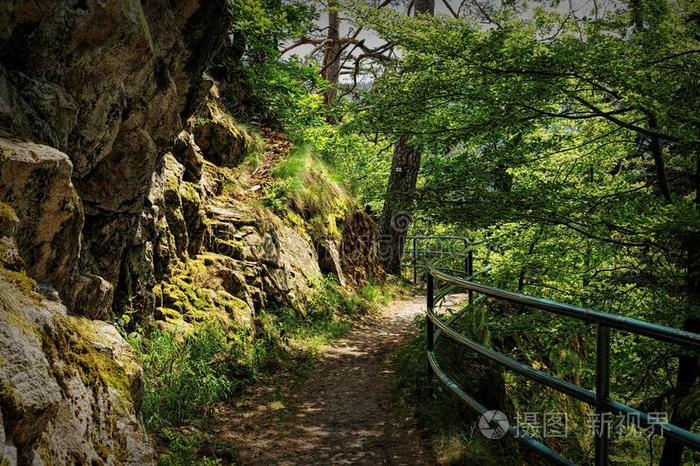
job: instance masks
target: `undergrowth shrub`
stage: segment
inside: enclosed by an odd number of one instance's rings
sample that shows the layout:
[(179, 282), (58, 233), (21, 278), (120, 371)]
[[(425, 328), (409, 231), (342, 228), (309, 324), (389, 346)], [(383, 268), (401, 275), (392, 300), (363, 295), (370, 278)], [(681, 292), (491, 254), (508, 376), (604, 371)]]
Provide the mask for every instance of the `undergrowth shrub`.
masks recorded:
[(194, 328), (191, 333), (183, 336), (159, 330), (154, 331), (136, 346), (141, 355), (145, 376), (144, 400), (142, 409), (145, 425), (151, 431), (155, 431), (165, 426), (177, 425), (210, 416), (216, 403), (227, 399), (237, 389), (249, 382), (252, 376), (247, 349), (228, 333), (219, 322), (211, 321)]
[[(428, 375), (429, 364), (426, 353), (426, 325), (424, 316), (417, 316), (416, 321), (417, 333), (397, 354), (398, 375), (393, 381), (392, 395), (412, 407), (419, 425), (430, 434), (431, 443), (440, 464), (480, 464), (484, 466), (518, 464), (522, 458), (517, 458), (517, 446), (507, 439), (490, 440), (483, 436), (478, 428), (478, 415), (435, 379), (430, 379)], [(436, 358), (451, 377), (488, 408), (505, 411), (501, 401), (503, 380), (499, 371), (482, 361), (472, 352), (458, 346), (442, 336), (436, 345)], [(477, 308), (451, 324), (462, 333), (481, 342), (489, 336), (484, 333), (481, 321), (483, 314)]]
[(229, 400), (257, 378), (259, 374), (271, 372), (287, 361), (292, 368), (297, 367), (303, 371), (311, 367), (314, 357), (322, 347), (351, 330), (355, 319), (384, 304), (403, 291), (399, 285), (368, 285), (356, 291), (343, 288), (334, 278), (322, 277), (313, 286), (302, 310), (285, 307), (259, 312), (256, 317), (254, 337), (243, 330), (228, 329), (217, 319), (196, 324), (183, 334), (162, 330), (127, 334), (127, 339), (140, 357), (145, 375), (144, 398), (142, 408), (144, 422), (149, 432), (154, 433), (168, 449), (161, 456), (159, 463), (165, 465), (198, 464), (217, 464), (218, 455), (212, 455), (202, 450), (198, 439), (211, 440), (206, 434), (183, 434), (177, 430), (184, 426), (205, 431), (217, 405)]
[[(161, 455), (158, 460), (158, 466), (188, 466), (192, 465), (205, 466), (216, 466), (224, 464), (220, 458), (213, 458), (201, 455), (200, 452), (202, 445), (207, 443), (207, 439), (203, 436), (197, 433), (183, 434), (173, 429), (165, 428), (162, 433), (163, 437), (168, 441), (169, 447), (169, 451)], [(236, 455), (235, 450), (228, 448), (225, 455), (230, 462), (235, 461)]]

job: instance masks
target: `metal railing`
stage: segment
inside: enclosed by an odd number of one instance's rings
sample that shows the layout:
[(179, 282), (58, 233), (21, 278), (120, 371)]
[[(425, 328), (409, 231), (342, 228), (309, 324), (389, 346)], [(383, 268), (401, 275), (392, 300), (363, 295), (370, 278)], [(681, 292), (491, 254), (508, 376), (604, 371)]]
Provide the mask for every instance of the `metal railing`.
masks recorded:
[[(422, 259), (431, 259), (433, 267), (441, 271), (471, 276), (473, 272), (473, 249), (484, 242), (472, 243), (468, 238), (461, 236), (437, 235), (416, 235), (407, 237), (406, 241), (412, 247), (404, 249), (404, 255), (401, 266), (412, 271), (412, 280), (415, 286), (418, 281), (418, 273), (427, 269), (427, 265)], [(441, 264), (433, 259), (457, 259), (461, 262), (459, 269)], [(437, 246), (429, 244), (432, 242), (438, 242)]]
[[(466, 278), (457, 277), (429, 264), (424, 265), (427, 275), (427, 352), (431, 376), (436, 376), (447, 388), (481, 415), (488, 410), (450, 378), (437, 362), (434, 351), (435, 340), (440, 333), (484, 356), (489, 359), (538, 383), (582, 401), (595, 408), (597, 416), (616, 415), (639, 419), (640, 425), (656, 435), (660, 435), (700, 452), (700, 436), (694, 433), (671, 424), (657, 422), (647, 414), (610, 398), (610, 330), (619, 330), (678, 345), (696, 351), (700, 350), (700, 334), (675, 329), (652, 323), (503, 290), (480, 284), (471, 280), (477, 273), (472, 271), (473, 257), (472, 253), (473, 245), (467, 244), (470, 267), (465, 269)], [(443, 321), (435, 313), (435, 304), (447, 294), (443, 291), (436, 293), (436, 279), (453, 288), (469, 291), (469, 303), (474, 302), (471, 294), (476, 293), (485, 299), (489, 297), (584, 321), (597, 327), (595, 391), (552, 376), (485, 346), (463, 335), (450, 326), (451, 321)], [(575, 464), (560, 454), (522, 432), (515, 426), (508, 424), (507, 433), (555, 464), (570, 465)], [(595, 466), (607, 465), (609, 457), (609, 424), (601, 422), (595, 433)], [(413, 268), (415, 277), (416, 265), (414, 261)]]

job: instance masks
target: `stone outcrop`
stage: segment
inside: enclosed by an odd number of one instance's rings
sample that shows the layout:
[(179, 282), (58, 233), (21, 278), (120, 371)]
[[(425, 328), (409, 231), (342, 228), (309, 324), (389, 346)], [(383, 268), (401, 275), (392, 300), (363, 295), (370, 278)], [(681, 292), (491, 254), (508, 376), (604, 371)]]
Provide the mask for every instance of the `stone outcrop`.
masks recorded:
[[(76, 278), (81, 274), (98, 276), (117, 287), (126, 249), (133, 241), (142, 221), (141, 210), (158, 157), (170, 147), (183, 122), (196, 107), (200, 98), (202, 73), (225, 36), (232, 11), (227, 0), (181, 0), (174, 2), (162, 0), (116, 0), (77, 2), (12, 0), (3, 4), (0, 20), (0, 135), (53, 149), (40, 149), (39, 155), (69, 159), (70, 163), (62, 163), (55, 170), (73, 171), (62, 182), (73, 181), (85, 211), (85, 228), (62, 233), (63, 247), (80, 248), (79, 269), (70, 274), (59, 271), (60, 281), (69, 276), (79, 285), (87, 282)], [(38, 279), (48, 281), (67, 302), (78, 291), (43, 274)], [(62, 256), (64, 267), (75, 261), (76, 250)], [(25, 243), (22, 252), (41, 256), (40, 250), (28, 251)], [(43, 266), (27, 261), (31, 270)], [(33, 228), (22, 224), (21, 229)]]
[(198, 115), (190, 119), (189, 124), (194, 137), (202, 151), (204, 158), (217, 165), (227, 167), (235, 166), (241, 162), (245, 156), (256, 150), (260, 149), (261, 144), (236, 122), (227, 110), (223, 108), (215, 96), (219, 93), (215, 91), (214, 97), (207, 100)]
[(0, 347), (0, 413), (4, 434), (0, 436), (1, 457), (9, 464), (144, 464), (154, 461), (154, 454), (142, 425), (135, 413), (142, 391), (143, 375), (127, 344), (110, 324), (66, 315), (65, 307), (58, 303), (25, 295), (19, 288), (0, 277), (0, 339), (3, 343)]
[(71, 181), (72, 164), (67, 155), (49, 146), (13, 139), (0, 138), (0, 198), (12, 207), (19, 220), (16, 235), (20, 248), (20, 252), (27, 264), (29, 273), (37, 280), (50, 284), (60, 291), (68, 290), (76, 277), (80, 243), (79, 239), (83, 223), (82, 204)]
[(0, 464), (150, 464), (155, 458), (139, 416), (143, 386), (142, 373), (129, 348), (112, 323), (126, 308), (137, 322), (167, 328), (184, 327), (213, 318), (254, 338), (260, 312), (284, 307), (302, 310), (305, 300), (324, 273), (354, 286), (382, 276), (372, 244), (377, 231), (369, 217), (346, 202), (331, 215), (314, 219), (330, 224), (320, 236), (297, 224), (310, 220), (299, 206), (295, 223), (281, 213), (230, 195), (230, 185), (237, 183), (235, 168), (261, 148), (261, 138), (238, 122), (222, 101), (217, 84), (203, 73), (225, 35), (235, 5), (225, 0), (90, 0), (77, 2), (12, 0), (0, 4)]
[[(208, 303), (208, 296), (220, 296), (220, 302), (226, 303), (235, 297), (243, 302), (244, 306), (232, 306), (230, 310), (233, 321), (250, 320), (257, 311), (280, 306), (302, 307), (303, 298), (321, 274), (315, 249), (310, 238), (287, 225), (272, 212), (232, 198), (225, 193), (225, 174), (208, 162), (204, 162), (202, 179), (199, 184), (186, 181), (187, 169), (168, 152), (159, 164), (159, 168), (154, 175), (149, 196), (150, 209), (149, 214), (155, 218), (157, 227), (143, 248), (156, 251), (151, 269), (146, 274), (163, 283), (155, 284), (156, 317), (165, 320), (202, 320), (201, 309), (214, 309), (214, 303)], [(138, 269), (148, 268), (150, 264), (142, 264)], [(138, 282), (138, 277), (132, 276), (131, 283)]]
[(0, 388), (0, 462), (7, 465), (42, 464), (147, 464), (154, 461), (154, 452), (138, 416), (143, 393), (143, 373), (130, 347), (110, 323), (68, 315), (64, 304), (35, 292), (39, 289), (24, 269), (8, 270), (6, 258), (17, 254), (15, 238), (2, 236), (3, 259), (0, 263)]
[[(0, 260), (0, 463), (7, 464), (69, 464), (150, 464), (155, 456), (139, 419), (141, 374), (139, 368), (113, 325), (113, 296), (124, 296), (127, 288), (151, 299), (155, 281), (153, 266), (159, 246), (158, 224), (175, 211), (153, 213), (144, 205), (157, 164), (200, 101), (202, 73), (226, 35), (233, 8), (227, 0), (114, 0), (78, 2), (11, 0), (0, 5)], [(189, 178), (198, 179), (197, 166), (202, 154), (184, 152)], [(183, 242), (185, 248), (203, 241), (203, 226), (185, 225), (182, 231), (201, 231)], [(177, 208), (194, 210), (189, 198)], [(130, 273), (141, 267), (141, 275)], [(126, 280), (136, 275), (135, 284)]]

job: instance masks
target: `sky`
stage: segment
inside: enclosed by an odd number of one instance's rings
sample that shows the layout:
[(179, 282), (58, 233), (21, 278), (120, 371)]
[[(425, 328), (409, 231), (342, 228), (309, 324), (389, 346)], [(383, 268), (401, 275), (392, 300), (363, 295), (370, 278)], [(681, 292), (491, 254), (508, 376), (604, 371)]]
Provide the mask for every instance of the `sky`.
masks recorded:
[[(561, 13), (573, 12), (577, 16), (583, 16), (589, 14), (596, 7), (600, 15), (619, 5), (619, 0), (560, 0), (554, 8)], [(451, 11), (457, 12), (463, 17), (469, 16), (471, 11), (476, 11), (476, 4), (482, 7), (498, 6), (502, 0), (435, 0), (435, 14), (453, 17)], [(310, 4), (315, 5), (320, 14), (316, 24), (319, 29), (325, 28), (328, 24), (328, 16), (325, 10), (325, 1), (308, 0)], [(372, 49), (384, 43), (372, 30), (363, 30), (357, 38), (365, 40), (366, 45)], [(314, 49), (314, 45), (302, 45), (291, 50), (283, 55), (283, 59), (296, 55), (306, 58)], [(340, 33), (341, 37), (347, 36), (353, 33), (355, 29), (350, 19), (341, 12), (341, 28)], [(412, 0), (394, 0), (390, 7), (398, 11), (406, 12)], [(520, 1), (528, 6), (544, 5), (550, 7), (552, 0), (533, 1), (525, 2)], [(382, 0), (364, 0), (372, 4), (379, 4)], [(341, 76), (341, 82), (349, 82), (351, 78)]]

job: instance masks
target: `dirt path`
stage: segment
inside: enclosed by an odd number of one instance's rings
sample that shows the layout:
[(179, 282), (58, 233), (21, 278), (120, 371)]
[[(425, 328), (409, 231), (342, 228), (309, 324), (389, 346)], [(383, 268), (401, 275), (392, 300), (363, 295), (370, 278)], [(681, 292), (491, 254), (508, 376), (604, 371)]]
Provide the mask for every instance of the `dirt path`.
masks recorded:
[(392, 355), (406, 340), (412, 330), (415, 316), (424, 311), (425, 297), (417, 296), (390, 304), (381, 315), (359, 325), (345, 337), (324, 350), (320, 360), (299, 386), (273, 386), (259, 387), (243, 401), (224, 410), (220, 419), (225, 420), (220, 432), (221, 439), (239, 448), (241, 463), (245, 465), (350, 464), (428, 465), (435, 463), (430, 449), (415, 427), (413, 419), (390, 401), (389, 386), (394, 370)]

